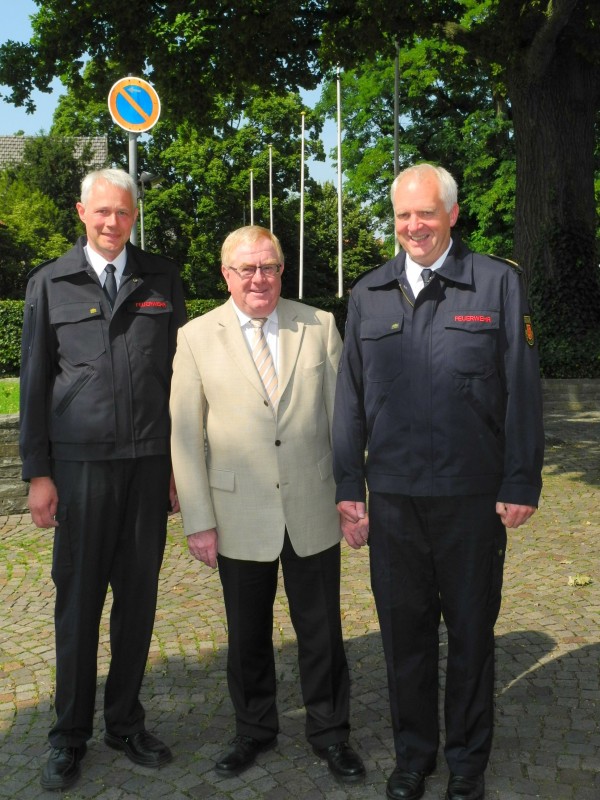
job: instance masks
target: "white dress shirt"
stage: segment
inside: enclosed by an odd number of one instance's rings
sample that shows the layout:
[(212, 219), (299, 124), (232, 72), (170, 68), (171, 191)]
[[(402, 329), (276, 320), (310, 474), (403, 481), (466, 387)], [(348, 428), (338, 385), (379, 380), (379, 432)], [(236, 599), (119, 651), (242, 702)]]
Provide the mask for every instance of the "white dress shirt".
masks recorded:
[[(270, 350), (276, 373), (278, 373), (278, 322), (277, 307), (267, 317), (263, 327), (267, 344)], [(232, 299), (233, 306), (240, 323), (250, 353), (252, 353), (254, 341), (255, 329), (251, 322), (252, 318), (247, 315), (238, 308)]]
[[(415, 299), (424, 286), (422, 275), (423, 266), (417, 263), (406, 252), (406, 259), (405, 266), (406, 276), (413, 292)], [(441, 267), (447, 256), (452, 246), (452, 240), (450, 240), (450, 244), (442, 256), (435, 261), (429, 268), (434, 272)]]
[(104, 286), (106, 275), (105, 268), (108, 263), (112, 263), (115, 268), (115, 275), (117, 290), (120, 286), (127, 259), (127, 253), (125, 248), (111, 261), (109, 261), (86, 244), (83, 248), (88, 262), (97, 274), (102, 286)]

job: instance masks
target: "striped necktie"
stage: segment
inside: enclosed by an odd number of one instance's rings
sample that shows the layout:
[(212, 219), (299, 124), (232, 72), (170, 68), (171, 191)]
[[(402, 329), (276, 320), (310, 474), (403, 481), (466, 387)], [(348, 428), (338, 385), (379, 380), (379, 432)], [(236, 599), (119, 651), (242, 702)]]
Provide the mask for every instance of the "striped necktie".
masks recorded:
[(263, 384), (267, 393), (268, 398), (274, 410), (278, 407), (278, 381), (271, 353), (267, 343), (263, 328), (267, 318), (255, 318), (250, 320), (254, 329), (254, 339), (252, 351), (252, 356)]

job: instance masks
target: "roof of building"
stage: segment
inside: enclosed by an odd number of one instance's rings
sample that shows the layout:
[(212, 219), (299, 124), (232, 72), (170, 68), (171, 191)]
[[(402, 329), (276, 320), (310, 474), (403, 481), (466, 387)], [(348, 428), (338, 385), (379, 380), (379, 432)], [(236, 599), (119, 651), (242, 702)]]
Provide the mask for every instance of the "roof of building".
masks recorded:
[[(86, 144), (90, 144), (92, 151), (91, 168), (101, 168), (106, 165), (108, 158), (108, 136), (98, 136), (96, 137), (64, 137), (74, 142), (74, 154), (77, 159), (82, 155)], [(25, 147), (28, 142), (39, 137), (33, 136), (0, 136), (0, 169), (19, 162), (22, 160)]]

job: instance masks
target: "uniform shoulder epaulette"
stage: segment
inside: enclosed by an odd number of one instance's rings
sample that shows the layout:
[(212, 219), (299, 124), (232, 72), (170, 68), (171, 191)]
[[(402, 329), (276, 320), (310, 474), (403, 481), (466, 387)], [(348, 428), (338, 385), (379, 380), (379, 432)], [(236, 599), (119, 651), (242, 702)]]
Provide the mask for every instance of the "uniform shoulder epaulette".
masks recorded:
[(355, 278), (353, 280), (350, 285), (350, 288), (354, 287), (357, 283), (361, 281), (364, 277), (368, 275), (372, 272), (380, 268), (383, 265), (378, 265), (363, 272)]
[(521, 275), (523, 274), (523, 270), (515, 261), (492, 254), (487, 254), (489, 258), (494, 260), (499, 261), (511, 267), (517, 274)]
[(57, 261), (57, 258), (55, 257), (44, 262), (31, 269), (27, 275), (27, 280), (33, 276), (38, 273), (41, 269), (48, 265)]

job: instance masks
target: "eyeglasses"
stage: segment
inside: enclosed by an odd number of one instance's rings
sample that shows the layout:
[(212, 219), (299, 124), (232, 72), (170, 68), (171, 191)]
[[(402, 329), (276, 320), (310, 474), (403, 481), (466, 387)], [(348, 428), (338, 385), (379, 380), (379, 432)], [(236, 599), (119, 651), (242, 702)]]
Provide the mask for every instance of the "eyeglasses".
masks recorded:
[(241, 279), (246, 280), (254, 278), (257, 270), (259, 270), (262, 275), (267, 278), (273, 277), (279, 273), (282, 265), (277, 263), (278, 264), (267, 264), (259, 266), (243, 265), (239, 268), (229, 266), (226, 268), (235, 272), (236, 272)]

